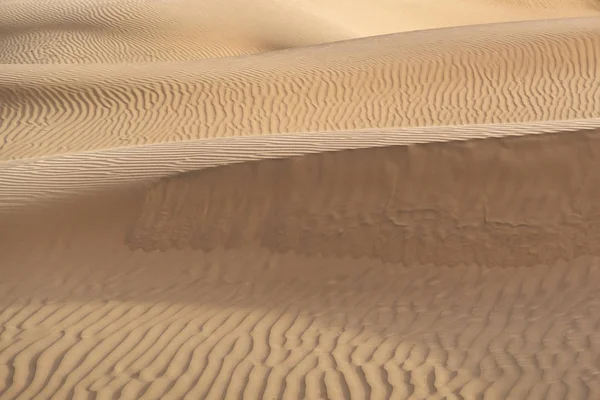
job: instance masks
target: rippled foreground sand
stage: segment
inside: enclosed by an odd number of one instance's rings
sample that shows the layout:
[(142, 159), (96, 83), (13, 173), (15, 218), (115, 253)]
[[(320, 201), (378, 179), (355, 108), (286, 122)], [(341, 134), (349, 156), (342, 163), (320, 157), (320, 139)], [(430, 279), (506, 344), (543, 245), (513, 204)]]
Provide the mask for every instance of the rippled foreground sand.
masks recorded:
[(434, 2), (259, 1), (139, 0), (0, 0), (0, 399), (600, 399), (600, 4), (592, 1), (493, 0)]

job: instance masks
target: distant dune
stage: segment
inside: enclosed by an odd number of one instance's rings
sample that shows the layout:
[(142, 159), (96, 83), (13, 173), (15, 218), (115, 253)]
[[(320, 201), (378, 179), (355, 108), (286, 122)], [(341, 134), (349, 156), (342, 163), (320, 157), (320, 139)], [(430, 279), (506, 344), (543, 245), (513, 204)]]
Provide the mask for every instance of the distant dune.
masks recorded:
[(0, 74), (0, 95), (4, 99), (0, 159), (18, 159), (60, 153), (182, 140), (275, 133), (420, 126), (543, 121), (599, 117), (600, 82), (597, 71), (600, 60), (600, 18), (582, 18), (466, 27), (403, 33), (237, 58), (150, 64), (34, 65), (5, 65)]
[(593, 1), (482, 0), (474, 2), (297, 0), (243, 1), (153, 0), (0, 0), (0, 399), (600, 399), (600, 3)]
[(442, 2), (401, 0), (352, 1), (334, 0), (256, 0), (251, 2), (240, 0), (168, 0), (1, 0), (0, 6), (0, 63), (104, 63), (188, 60), (242, 55), (383, 34), (425, 29), (486, 23), (569, 17), (600, 16), (600, 4), (593, 0), (484, 0), (480, 1), (452, 0)]

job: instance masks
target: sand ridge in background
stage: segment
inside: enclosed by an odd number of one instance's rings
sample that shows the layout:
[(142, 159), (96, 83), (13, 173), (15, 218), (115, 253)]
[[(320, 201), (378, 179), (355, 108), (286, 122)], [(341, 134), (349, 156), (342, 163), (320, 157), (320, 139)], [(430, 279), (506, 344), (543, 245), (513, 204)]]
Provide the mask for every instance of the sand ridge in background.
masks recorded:
[(77, 201), (78, 196), (104, 192), (111, 188), (139, 183), (154, 183), (158, 180), (182, 174), (231, 164), (273, 159), (283, 159), (318, 153), (355, 149), (478, 140), (484, 139), (571, 133), (584, 136), (600, 129), (600, 118), (594, 119), (557, 121), (523, 124), (508, 124), (357, 130), (330, 132), (311, 132), (180, 141), (56, 155), (30, 159), (7, 161), (0, 172), (0, 213), (13, 213), (62, 201)]
[[(600, 196), (600, 19), (595, 1), (490, 0), (437, 3), (379, 0), (375, 3), (309, 0), (245, 2), (62, 0), (56, 1), (0, 0), (0, 361), (0, 399), (225, 399), (579, 399), (600, 397), (600, 224), (597, 200)], [(454, 26), (468, 26), (368, 37), (377, 34)]]
[(600, 116), (600, 83), (598, 79), (600, 60), (600, 17), (511, 23), (403, 33), (237, 58), (121, 66), (112, 64), (74, 65), (6, 65), (0, 73), (0, 95), (3, 99), (0, 115), (4, 119), (0, 145), (0, 160), (34, 157), (45, 155), (142, 144), (219, 137), (299, 132), (419, 126), (525, 122), (592, 118)]
[(415, 30), (486, 23), (570, 17), (600, 16), (600, 5), (593, 0), (561, 0), (545, 1), (487, 0), (479, 1), (455, 0), (435, 3), (391, 0), (363, 1), (319, 0), (257, 0), (250, 2), (239, 0), (230, 0), (225, 3), (219, 0), (61, 0), (47, 1), (25, 0), (5, 0), (0, 3), (0, 64), (153, 62), (157, 61), (188, 60), (242, 55), (383, 34)]

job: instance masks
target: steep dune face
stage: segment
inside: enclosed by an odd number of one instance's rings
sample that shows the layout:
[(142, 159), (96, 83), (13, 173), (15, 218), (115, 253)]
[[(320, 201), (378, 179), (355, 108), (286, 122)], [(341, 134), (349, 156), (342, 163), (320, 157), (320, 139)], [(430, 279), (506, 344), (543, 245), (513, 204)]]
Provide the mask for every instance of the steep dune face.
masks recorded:
[[(0, 214), (2, 352), (3, 398), (76, 398), (90, 395), (105, 398), (280, 398), (284, 399), (407, 398), (596, 398), (600, 393), (597, 376), (600, 273), (598, 209), (600, 135), (596, 130), (346, 151), (223, 166), (106, 191), (102, 194), (19, 214)], [(78, 167), (64, 162), (64, 170)]]
[(298, 254), (373, 258), (410, 265), (417, 264), (455, 265), (472, 264), (499, 266), (547, 264), (581, 255), (600, 254), (599, 209), (594, 199), (600, 195), (600, 175), (593, 174), (600, 166), (599, 129), (589, 131), (494, 140), (395, 147), (306, 156), (301, 160), (290, 159), (241, 164), (163, 180), (152, 186), (128, 239), (131, 248), (148, 250), (193, 247), (208, 251), (224, 246), (228, 248), (255, 243), (276, 253), (291, 251)]
[(0, 73), (0, 96), (4, 99), (0, 113), (4, 121), (0, 137), (0, 160), (24, 158), (85, 150), (181, 140), (276, 133), (418, 126), (522, 122), (600, 117), (600, 83), (598, 79), (600, 60), (600, 18), (583, 18), (493, 25), (405, 33), (239, 58), (186, 62), (127, 65), (87, 65), (5, 66)]

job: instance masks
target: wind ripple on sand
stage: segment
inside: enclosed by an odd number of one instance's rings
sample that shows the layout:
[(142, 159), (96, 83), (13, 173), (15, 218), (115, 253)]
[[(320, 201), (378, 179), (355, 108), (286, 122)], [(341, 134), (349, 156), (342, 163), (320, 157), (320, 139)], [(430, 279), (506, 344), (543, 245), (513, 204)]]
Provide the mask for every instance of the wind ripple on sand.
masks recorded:
[[(520, 129), (486, 128), (497, 137), (484, 140), (450, 141), (324, 153), (234, 164), (169, 177), (106, 202), (102, 195), (62, 207), (58, 203), (42, 214), (9, 215), (0, 224), (0, 399), (158, 398), (395, 399), (580, 399), (600, 396), (600, 297), (600, 261), (597, 257), (600, 174), (599, 132), (581, 121), (576, 131), (565, 122), (564, 132), (507, 137)], [(260, 235), (265, 206), (276, 213), (266, 221), (279, 223), (272, 235)], [(372, 217), (384, 206), (392, 226)], [(393, 246), (373, 247), (372, 239), (391, 238)], [(392, 260), (383, 264), (368, 252), (374, 248)], [(25, 160), (5, 163), (15, 167), (44, 160)], [(483, 127), (472, 127), (470, 136), (484, 137)], [(393, 231), (412, 230), (413, 237), (396, 236)], [(393, 260), (399, 247), (406, 265)], [(54, 160), (80, 156), (74, 154), (48, 158)], [(555, 123), (537, 124), (549, 131)], [(476, 255), (466, 264), (463, 256)]]
[[(19, 224), (0, 223), (0, 275), (0, 398), (112, 398), (383, 399), (522, 399), (597, 398), (600, 394), (600, 297), (600, 263), (597, 257), (600, 174), (600, 135), (595, 129), (581, 131), (352, 150), (234, 164), (164, 179), (146, 188), (106, 200), (101, 196), (54, 208), (49, 212), (19, 216)], [(368, 252), (372, 239), (388, 238), (405, 256), (404, 263), (379, 261)], [(288, 228), (261, 235), (264, 209), (275, 212), (267, 221)], [(371, 217), (384, 206), (393, 223), (392, 230)], [(550, 234), (551, 247), (534, 247), (537, 232)], [(466, 263), (459, 257), (479, 248), (481, 258)], [(395, 236), (393, 229), (413, 230), (413, 238)], [(509, 241), (488, 242), (508, 232)], [(596, 236), (579, 235), (587, 225)], [(455, 216), (454, 225), (447, 223), (446, 215)], [(377, 254), (386, 256), (385, 245)]]
[(21, 0), (10, 1), (2, 0), (0, 7), (0, 64), (36, 64), (125, 63), (204, 59), (264, 52), (286, 48), (347, 39), (354, 37), (331, 21), (325, 21), (288, 3), (256, 0), (251, 3), (241, 0), (230, 0), (226, 3), (216, 0), (183, 0), (161, 1), (131, 0), (55, 0), (51, 1)]
[[(569, 263), (514, 269), (488, 269), (473, 265), (450, 268), (428, 265), (403, 268), (361, 261), (283, 256), (275, 260), (261, 253), (186, 253), (187, 260), (172, 253), (149, 257), (139, 254), (126, 256), (131, 264), (124, 270), (122, 262), (92, 251), (100, 259), (80, 258), (77, 272), (51, 261), (22, 283), (4, 278), (0, 361), (1, 399), (47, 398), (206, 399), (240, 398), (313, 399), (454, 399), (483, 397), (493, 399), (594, 399), (600, 392), (597, 376), (600, 353), (598, 286), (600, 271), (597, 259), (582, 258)], [(188, 263), (191, 257), (204, 260), (192, 271)]]
[(487, 25), (404, 33), (236, 58), (185, 62), (119, 65), (5, 65), (0, 74), (0, 120), (0, 161), (80, 151), (183, 140), (268, 134), (421, 126), (527, 122), (595, 118), (600, 117), (600, 18), (574, 18), (558, 20)]
[(1, 0), (0, 6), (0, 64), (40, 64), (121, 63), (191, 60), (249, 54), (397, 32), (486, 23), (572, 17), (600, 16), (600, 6), (592, 0), (552, 0), (538, 1), (484, 0), (467, 3), (463, 0), (447, 0), (436, 4), (434, 13), (429, 5), (418, 4), (410, 0), (357, 0), (349, 4), (344, 0), (296, 0), (292, 1), (264, 0), (247, 1), (243, 0), (172, 0), (168, 1), (128, 0)]
[[(600, 398), (600, 143), (599, 18), (583, 18), (415, 32), (224, 60), (124, 65), (3, 65), (0, 79), (0, 399), (124, 398), (207, 399), (235, 398), (330, 399), (506, 399)], [(77, 196), (90, 189), (95, 196)]]
[(102, 191), (112, 187), (143, 182), (150, 182), (158, 179), (217, 166), (265, 159), (288, 158), (308, 154), (352, 149), (410, 145), (440, 142), (446, 142), (571, 132), (577, 135), (596, 132), (600, 127), (600, 119), (557, 121), (535, 123), (409, 128), (284, 134), (184, 141), (149, 145), (135, 146), (5, 162), (0, 173), (0, 213), (16, 212), (20, 208), (27, 208), (36, 203), (52, 203), (61, 199), (68, 199), (77, 193)]

